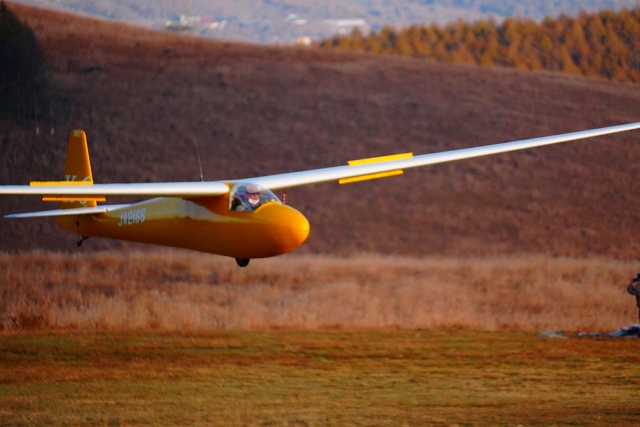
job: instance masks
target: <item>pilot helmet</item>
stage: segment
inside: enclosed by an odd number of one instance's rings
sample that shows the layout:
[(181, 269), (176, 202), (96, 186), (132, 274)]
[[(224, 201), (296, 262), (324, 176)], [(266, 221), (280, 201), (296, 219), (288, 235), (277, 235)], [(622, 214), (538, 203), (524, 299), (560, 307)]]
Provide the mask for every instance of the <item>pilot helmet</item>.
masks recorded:
[(245, 193), (248, 194), (258, 194), (260, 193), (260, 189), (257, 185), (253, 184), (247, 184), (245, 188)]

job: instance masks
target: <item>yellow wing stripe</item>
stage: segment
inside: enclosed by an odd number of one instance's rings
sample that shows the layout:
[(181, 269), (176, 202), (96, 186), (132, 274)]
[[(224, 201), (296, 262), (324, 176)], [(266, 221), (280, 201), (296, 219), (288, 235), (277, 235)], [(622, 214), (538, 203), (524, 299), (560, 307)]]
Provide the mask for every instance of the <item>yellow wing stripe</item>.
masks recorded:
[(392, 155), (383, 156), (361, 159), (348, 161), (348, 166), (354, 166), (375, 163), (390, 161), (395, 160), (405, 159), (413, 157), (413, 153), (409, 152), (408, 153), (404, 153)]
[[(410, 153), (405, 153), (369, 158), (348, 161), (348, 166), (356, 166), (390, 161), (410, 158), (413, 157), (413, 153), (409, 152)], [(382, 178), (400, 175), (404, 173), (402, 169), (394, 170), (370, 174), (362, 175), (354, 177), (344, 178), (338, 180), (339, 184), (347, 184), (357, 182)]]
[(391, 176), (395, 176), (403, 174), (405, 172), (402, 170), (395, 170), (393, 171), (383, 172), (379, 173), (357, 176), (358, 177), (345, 178), (338, 180), (339, 184), (346, 184), (363, 181), (368, 180), (383, 178)]

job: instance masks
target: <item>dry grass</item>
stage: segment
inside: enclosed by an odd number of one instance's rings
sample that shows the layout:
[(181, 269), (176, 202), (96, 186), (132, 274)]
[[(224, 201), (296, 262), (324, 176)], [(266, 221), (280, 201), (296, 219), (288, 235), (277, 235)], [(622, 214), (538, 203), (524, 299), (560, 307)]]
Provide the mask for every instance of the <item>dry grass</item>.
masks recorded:
[(633, 263), (609, 259), (576, 259), (539, 256), (455, 258), (412, 258), (393, 256), (361, 255), (344, 258), (306, 255), (292, 255), (266, 260), (254, 260), (247, 269), (239, 269), (231, 259), (179, 251), (121, 253), (109, 252), (80, 255), (43, 252), (0, 254), (1, 287), (0, 302), (0, 325), (3, 330), (168, 331), (298, 329), (312, 330), (330, 328), (355, 329), (386, 328), (461, 328), (473, 330), (537, 330), (554, 329), (610, 332), (637, 320), (634, 300), (625, 291), (627, 280), (636, 273)]

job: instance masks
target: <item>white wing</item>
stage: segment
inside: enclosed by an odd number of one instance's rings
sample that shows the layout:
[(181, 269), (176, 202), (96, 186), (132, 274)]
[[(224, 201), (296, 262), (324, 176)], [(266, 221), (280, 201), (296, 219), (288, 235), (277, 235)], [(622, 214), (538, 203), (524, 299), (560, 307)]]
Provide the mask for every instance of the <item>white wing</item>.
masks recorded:
[(557, 135), (462, 149), (430, 154), (420, 155), (405, 159), (374, 163), (357, 166), (344, 166), (251, 178), (243, 180), (257, 184), (270, 189), (287, 188), (368, 175), (429, 165), (526, 149), (610, 134), (638, 129), (640, 129), (640, 122), (603, 128)]
[(15, 214), (5, 215), (4, 218), (24, 218), (47, 217), (54, 217), (72, 215), (83, 215), (105, 213), (110, 211), (128, 207), (131, 204), (121, 204), (117, 205), (103, 205), (95, 207), (82, 208), (62, 209), (51, 210), (36, 212), (21, 213)]
[(101, 184), (70, 186), (62, 185), (58, 186), (54, 185), (39, 186), (17, 185), (0, 186), (0, 194), (13, 195), (71, 196), (135, 196), (194, 197), (222, 195), (229, 191), (228, 185), (220, 181), (213, 181), (209, 182), (178, 182), (156, 183), (132, 183), (110, 184)]
[(83, 185), (73, 186), (34, 186), (18, 185), (0, 186), (0, 194), (13, 195), (93, 196), (136, 196), (201, 197), (222, 195), (228, 193), (230, 185), (240, 182), (251, 182), (269, 189), (281, 189), (349, 178), (366, 176), (386, 172), (405, 169), (526, 149), (638, 129), (640, 129), (640, 122), (597, 129), (490, 145), (415, 156), (410, 158), (378, 162), (353, 166), (343, 166), (249, 178), (238, 180), (201, 182), (136, 183)]

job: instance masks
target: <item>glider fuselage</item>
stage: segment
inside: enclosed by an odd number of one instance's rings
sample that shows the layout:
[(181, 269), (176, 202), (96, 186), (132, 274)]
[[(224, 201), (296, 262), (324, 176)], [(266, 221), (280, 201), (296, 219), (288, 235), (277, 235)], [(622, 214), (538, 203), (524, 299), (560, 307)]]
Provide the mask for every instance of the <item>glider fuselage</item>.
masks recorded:
[(271, 201), (262, 205), (252, 212), (237, 212), (229, 209), (229, 195), (212, 197), (196, 198), (160, 197), (128, 205), (122, 208), (95, 215), (62, 216), (57, 219), (60, 226), (84, 237), (101, 237), (192, 249), (209, 253), (245, 259), (270, 257), (294, 250), (305, 241), (309, 233), (309, 222), (300, 212), (277, 201)]

